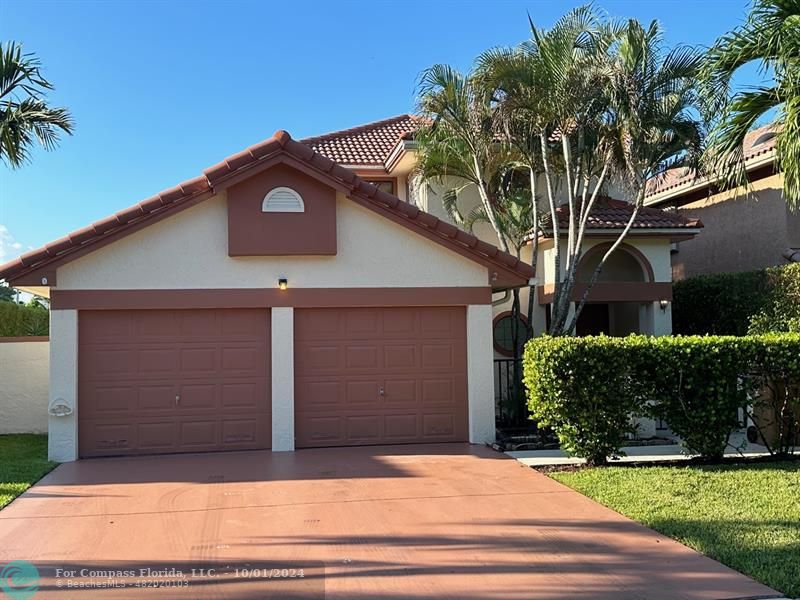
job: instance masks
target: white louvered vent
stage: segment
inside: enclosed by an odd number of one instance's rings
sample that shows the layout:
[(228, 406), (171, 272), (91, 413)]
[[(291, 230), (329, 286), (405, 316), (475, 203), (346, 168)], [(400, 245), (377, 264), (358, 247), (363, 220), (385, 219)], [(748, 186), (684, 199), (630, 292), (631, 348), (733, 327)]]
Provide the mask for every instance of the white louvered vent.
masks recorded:
[(286, 212), (295, 213), (304, 212), (304, 203), (302, 198), (299, 193), (292, 189), (287, 187), (277, 187), (267, 193), (262, 203), (262, 212)]

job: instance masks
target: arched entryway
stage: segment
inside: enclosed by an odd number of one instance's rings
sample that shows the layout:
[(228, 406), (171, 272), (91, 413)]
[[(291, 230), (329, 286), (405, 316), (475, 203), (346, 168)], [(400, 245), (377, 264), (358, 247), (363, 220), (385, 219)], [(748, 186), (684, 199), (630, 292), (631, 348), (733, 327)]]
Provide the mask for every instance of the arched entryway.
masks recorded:
[[(614, 336), (622, 336), (634, 333), (647, 332), (650, 328), (648, 321), (651, 308), (650, 303), (628, 300), (593, 299), (591, 295), (579, 316), (576, 328), (576, 335), (596, 335), (601, 333)], [(654, 280), (653, 270), (649, 261), (639, 250), (627, 244), (621, 244), (606, 261), (597, 280), (598, 284), (624, 283), (629, 284), (647, 284)], [(602, 258), (612, 243), (602, 243), (592, 247), (584, 254), (578, 267), (576, 279), (578, 284), (588, 284)]]

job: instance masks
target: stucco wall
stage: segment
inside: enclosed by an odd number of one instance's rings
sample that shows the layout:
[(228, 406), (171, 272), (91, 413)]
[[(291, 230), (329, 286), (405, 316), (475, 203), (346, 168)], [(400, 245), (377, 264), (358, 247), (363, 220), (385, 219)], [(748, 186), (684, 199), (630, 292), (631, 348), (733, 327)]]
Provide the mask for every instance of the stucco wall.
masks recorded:
[(0, 341), (0, 434), (15, 433), (46, 433), (48, 426), (48, 417), (47, 413), (48, 399), (49, 343), (45, 341), (25, 342), (10, 342)]
[(337, 227), (338, 253), (334, 256), (244, 257), (229, 258), (227, 250), (227, 206), (224, 194), (208, 200), (63, 266), (58, 271), (58, 289), (131, 289), (254, 288), (275, 286), (279, 277), (288, 277), (290, 287), (300, 288), (486, 286), (489, 282), (486, 268), (357, 204), (341, 195), (337, 195)]
[(782, 252), (791, 247), (800, 247), (800, 212), (790, 213), (782, 196), (780, 176), (773, 176), (754, 183), (755, 194), (753, 198), (728, 192), (716, 195), (684, 206), (678, 210), (688, 217), (701, 219), (705, 227), (701, 234), (690, 240), (678, 243), (678, 252), (671, 257), (675, 280), (705, 274), (748, 271), (785, 263)]

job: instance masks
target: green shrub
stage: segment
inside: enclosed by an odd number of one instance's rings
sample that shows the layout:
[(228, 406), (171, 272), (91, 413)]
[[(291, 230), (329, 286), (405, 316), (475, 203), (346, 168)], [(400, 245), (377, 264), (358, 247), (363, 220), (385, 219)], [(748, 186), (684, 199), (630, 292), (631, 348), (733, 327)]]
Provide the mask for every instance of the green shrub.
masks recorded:
[(767, 334), (756, 338), (758, 342), (755, 348), (755, 359), (752, 371), (754, 379), (754, 387), (760, 391), (753, 400), (750, 416), (758, 432), (762, 442), (766, 444), (771, 453), (785, 455), (791, 453), (800, 444), (800, 334)]
[(632, 431), (632, 417), (645, 415), (665, 419), (692, 452), (708, 459), (721, 459), (731, 434), (741, 426), (738, 411), (754, 401), (752, 392), (767, 382), (779, 384), (780, 393), (774, 399), (781, 407), (788, 406), (791, 414), (781, 408), (781, 419), (795, 418), (795, 429), (785, 428), (790, 436), (797, 432), (798, 384), (800, 380), (800, 334), (787, 333), (761, 336), (676, 336), (652, 337), (635, 335), (622, 338), (604, 337), (539, 337), (527, 343), (524, 359), (524, 372), (530, 415), (541, 424), (552, 427), (566, 452), (596, 464), (618, 454), (627, 434)]
[(749, 333), (759, 333), (789, 331), (800, 331), (800, 262), (782, 266), (748, 272), (700, 276), (676, 282), (673, 286), (673, 333), (685, 335), (745, 335)]
[(800, 332), (800, 263), (794, 263), (784, 267), (769, 269), (766, 272), (768, 283), (771, 293), (768, 299), (750, 320), (749, 332), (759, 334), (774, 332)]
[(636, 356), (635, 347), (649, 343), (646, 336), (631, 336), (627, 338), (595, 337), (543, 337), (532, 339), (527, 345), (524, 357), (524, 380), (529, 392), (529, 408), (531, 415), (541, 425), (552, 427), (558, 436), (562, 449), (569, 454), (585, 458), (591, 464), (602, 464), (610, 456), (618, 455), (626, 434), (634, 431), (631, 415), (640, 412), (641, 402), (636, 363), (629, 358)]
[(0, 302), (0, 337), (33, 336), (45, 336), (49, 334), (49, 313), (48, 309), (38, 304), (23, 305), (10, 302)]
[(740, 426), (737, 410), (747, 405), (752, 383), (746, 376), (755, 360), (755, 346), (753, 337), (715, 336), (667, 337), (651, 338), (648, 350), (650, 359), (642, 374), (650, 381), (652, 403), (650, 410), (652, 416), (666, 420), (671, 430), (679, 435), (689, 450), (709, 459), (718, 459), (723, 456), (731, 433)]

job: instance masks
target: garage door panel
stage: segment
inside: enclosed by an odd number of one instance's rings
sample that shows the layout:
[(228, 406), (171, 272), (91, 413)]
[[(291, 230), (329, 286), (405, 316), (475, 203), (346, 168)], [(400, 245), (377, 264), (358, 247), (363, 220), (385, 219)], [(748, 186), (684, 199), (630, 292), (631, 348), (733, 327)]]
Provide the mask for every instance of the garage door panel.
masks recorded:
[(219, 446), (219, 434), (218, 429), (219, 423), (215, 420), (210, 419), (200, 420), (193, 419), (189, 420), (181, 420), (179, 424), (180, 430), (180, 436), (179, 443), (181, 448), (206, 449), (213, 449)]
[(398, 345), (383, 345), (383, 366), (387, 369), (411, 369), (418, 366), (417, 362), (418, 350), (416, 345), (400, 344)]
[(178, 348), (172, 347), (166, 348), (148, 348), (140, 349), (137, 353), (137, 358), (138, 368), (137, 375), (142, 376), (163, 376), (170, 373), (176, 373), (179, 369), (179, 352)]
[(138, 424), (137, 431), (138, 436), (137, 445), (139, 449), (151, 452), (160, 451), (168, 451), (176, 449), (177, 423), (173, 420), (166, 420), (155, 422), (142, 422)]
[(459, 392), (463, 393), (455, 380), (451, 378), (443, 378), (441, 379), (426, 379), (421, 382), (421, 401), (424, 406), (455, 406), (459, 396)]
[(234, 448), (269, 448), (271, 433), (271, 419), (269, 375), (269, 313), (264, 309), (228, 310), (202, 310), (138, 311), (82, 311), (79, 315), (79, 440), (81, 456), (215, 450)]
[(82, 453), (87, 451), (91, 454), (115, 454), (128, 452), (132, 448), (137, 447), (137, 424), (129, 422), (116, 421), (93, 422), (89, 420), (86, 425), (82, 424), (79, 433), (79, 443)]
[(218, 367), (217, 349), (213, 347), (183, 348), (178, 350), (180, 357), (180, 370), (183, 372), (189, 372), (194, 371), (200, 373), (212, 371), (216, 371)]
[(316, 416), (310, 415), (301, 422), (296, 422), (296, 442), (298, 447), (329, 446), (342, 445), (346, 439), (343, 434), (344, 426), (344, 421), (343, 417), (337, 415), (323, 416)]
[(345, 368), (350, 369), (373, 369), (379, 366), (378, 353), (378, 347), (374, 345), (363, 346), (359, 345), (348, 345), (345, 349)]
[(382, 436), (382, 429), (381, 425), (382, 415), (357, 415), (345, 417), (345, 424), (347, 440), (360, 443), (370, 443), (375, 444), (380, 443)]
[(419, 415), (415, 414), (398, 414), (396, 415), (385, 415), (384, 420), (384, 437), (388, 440), (394, 442), (416, 439), (420, 437), (419, 422)]
[[(138, 403), (132, 403), (127, 406), (127, 412), (148, 414), (152, 411), (174, 411), (176, 404), (175, 400), (176, 394), (176, 390), (175, 386), (171, 384), (159, 385), (140, 385), (138, 387)], [(138, 385), (134, 382), (129, 382), (129, 389), (135, 392)]]
[(416, 405), (418, 401), (417, 384), (417, 379), (386, 379), (384, 386), (385, 393), (383, 399), (388, 408), (393, 405), (411, 406)]
[(467, 437), (466, 360), (466, 316), (464, 307), (401, 308), (301, 309), (295, 310), (295, 400), (296, 446), (302, 447), (443, 441), (465, 441)]
[(455, 352), (452, 344), (426, 344), (422, 346), (422, 357), (421, 368), (426, 369), (438, 369), (451, 370), (456, 368)]
[(455, 434), (456, 426), (453, 413), (430, 413), (423, 415), (422, 419), (423, 427), (423, 436), (430, 439), (435, 439), (443, 436), (447, 437)]

